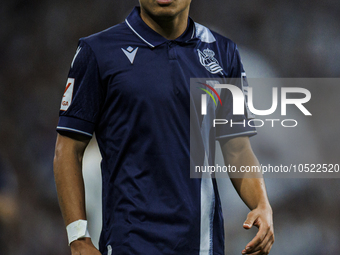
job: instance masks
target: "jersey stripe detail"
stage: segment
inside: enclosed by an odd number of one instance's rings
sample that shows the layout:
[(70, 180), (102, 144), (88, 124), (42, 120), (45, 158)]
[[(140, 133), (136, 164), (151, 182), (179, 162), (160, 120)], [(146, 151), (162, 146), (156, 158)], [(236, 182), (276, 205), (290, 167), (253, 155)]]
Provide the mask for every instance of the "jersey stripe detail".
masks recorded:
[[(202, 173), (201, 186), (201, 215), (200, 224), (200, 248), (199, 255), (213, 255), (213, 225), (215, 202), (215, 196), (214, 189), (211, 176), (209, 173)], [(205, 154), (204, 159), (204, 166), (206, 167), (210, 166), (209, 161), (210, 156), (209, 137), (210, 131), (212, 127), (212, 118), (213, 114), (208, 114), (203, 117), (201, 128), (201, 135), (204, 147)], [(216, 106), (213, 102), (214, 97), (209, 97), (208, 100), (207, 105), (210, 113), (216, 109)], [(209, 81), (206, 82), (209, 83)]]
[(199, 255), (213, 255), (213, 222), (214, 214), (215, 200), (215, 196), (211, 177), (209, 173), (202, 173), (201, 188), (201, 214), (200, 237), (200, 248)]
[(147, 41), (135, 31), (129, 23), (127, 19), (125, 19), (126, 24), (127, 24), (132, 31), (141, 39), (151, 47), (153, 48), (156, 47)]

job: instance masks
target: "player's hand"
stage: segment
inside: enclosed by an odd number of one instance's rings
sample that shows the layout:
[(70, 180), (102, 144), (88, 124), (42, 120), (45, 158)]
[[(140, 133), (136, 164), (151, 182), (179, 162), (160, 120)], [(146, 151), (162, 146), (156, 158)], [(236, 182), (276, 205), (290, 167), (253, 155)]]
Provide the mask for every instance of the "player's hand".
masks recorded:
[(95, 247), (92, 243), (91, 239), (89, 238), (84, 238), (82, 239), (77, 240), (73, 241), (70, 245), (71, 249), (71, 254), (74, 255), (101, 255), (101, 254)]
[(258, 232), (254, 238), (247, 244), (245, 249), (242, 252), (242, 254), (263, 255), (268, 255), (274, 242), (274, 231), (273, 224), (272, 209), (268, 205), (263, 207), (258, 207), (249, 213), (246, 220), (242, 226), (246, 229), (250, 229), (253, 225), (259, 228)]

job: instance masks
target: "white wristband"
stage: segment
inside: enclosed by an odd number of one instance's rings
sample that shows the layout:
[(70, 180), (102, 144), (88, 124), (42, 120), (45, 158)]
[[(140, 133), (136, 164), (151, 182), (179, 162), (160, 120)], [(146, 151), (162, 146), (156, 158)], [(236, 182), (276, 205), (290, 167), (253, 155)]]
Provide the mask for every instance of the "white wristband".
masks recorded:
[(67, 232), (69, 246), (73, 241), (86, 237), (90, 237), (87, 227), (87, 221), (85, 220), (78, 220), (69, 224), (66, 228)]

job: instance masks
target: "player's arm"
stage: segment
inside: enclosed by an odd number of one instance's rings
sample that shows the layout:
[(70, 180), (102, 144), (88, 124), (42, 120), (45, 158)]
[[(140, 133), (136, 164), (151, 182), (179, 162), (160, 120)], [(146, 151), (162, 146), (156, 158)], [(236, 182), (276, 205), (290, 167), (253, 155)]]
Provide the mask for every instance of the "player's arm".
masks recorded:
[[(55, 151), (54, 164), (54, 173), (58, 196), (60, 206), (64, 221), (66, 226), (73, 222), (81, 219), (86, 221), (85, 202), (85, 195), (83, 178), (82, 173), (82, 160), (85, 149), (90, 139), (85, 136), (73, 134), (64, 135), (58, 134)], [(73, 255), (79, 254), (86, 255), (100, 255), (100, 253), (93, 245), (90, 238), (82, 238), (71, 243), (71, 250)]]
[[(242, 199), (251, 211), (248, 215), (246, 220), (242, 226), (246, 229), (250, 229), (253, 225), (259, 228), (259, 230), (255, 237), (247, 244), (245, 249), (242, 252), (242, 254), (251, 254), (255, 255), (264, 254), (268, 254), (274, 241), (274, 234), (272, 214), (272, 210), (268, 200), (264, 180), (261, 174), (246, 173), (242, 176), (238, 175), (237, 178), (230, 177), (234, 187)], [(238, 169), (242, 166), (259, 166), (259, 163), (251, 148), (250, 142), (248, 137), (238, 137), (222, 142), (221, 145), (222, 151), (226, 165), (230, 164)]]

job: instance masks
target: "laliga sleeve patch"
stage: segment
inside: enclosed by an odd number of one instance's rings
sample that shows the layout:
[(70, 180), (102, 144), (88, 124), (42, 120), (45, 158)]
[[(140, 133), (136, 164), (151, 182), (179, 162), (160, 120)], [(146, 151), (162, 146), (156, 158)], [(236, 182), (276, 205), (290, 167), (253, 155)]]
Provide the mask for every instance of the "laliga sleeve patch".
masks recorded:
[(65, 111), (67, 110), (71, 103), (73, 94), (74, 84), (75, 79), (73, 78), (68, 78), (66, 85), (66, 86), (62, 100), (61, 105), (60, 111)]

